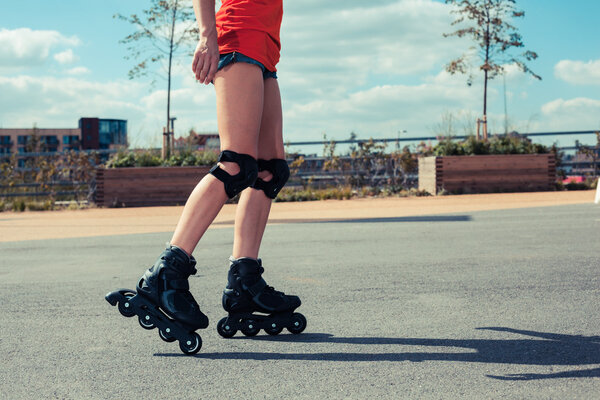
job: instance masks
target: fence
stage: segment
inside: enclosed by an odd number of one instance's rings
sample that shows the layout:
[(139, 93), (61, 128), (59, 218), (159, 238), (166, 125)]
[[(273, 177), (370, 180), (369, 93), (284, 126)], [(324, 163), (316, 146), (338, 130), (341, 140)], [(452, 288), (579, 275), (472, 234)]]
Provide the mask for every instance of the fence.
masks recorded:
[[(8, 183), (0, 174), (0, 198), (10, 199), (23, 197), (28, 198), (38, 198), (51, 197), (57, 200), (68, 200), (73, 199), (94, 201), (97, 194), (96, 181), (94, 174), (95, 163), (91, 162), (89, 166), (90, 172), (88, 179), (58, 179), (50, 177), (42, 182), (27, 180)], [(324, 185), (338, 182), (348, 175), (357, 175), (360, 171), (355, 168), (344, 171), (324, 171), (322, 166), (330, 158), (324, 157), (305, 157), (314, 167), (297, 170), (295, 176), (301, 183), (311, 183)], [(559, 161), (560, 168), (568, 174), (594, 174), (600, 170), (600, 157), (596, 157), (595, 161), (582, 159), (572, 159), (567, 157)], [(337, 144), (354, 144), (365, 143), (371, 140), (376, 143), (396, 143), (398, 148), (400, 143), (430, 141), (438, 141), (438, 137), (425, 136), (423, 137), (405, 137), (374, 139), (365, 140), (355, 139), (333, 141)], [(0, 154), (0, 165), (12, 157), (17, 157), (24, 160), (34, 158), (57, 157), (65, 154), (44, 152), (42, 153), (28, 153), (13, 155)], [(571, 131), (569, 132), (546, 132), (523, 134), (528, 137), (553, 136), (595, 135), (598, 131)], [(98, 161), (105, 159), (118, 150), (95, 150), (74, 152), (69, 154), (87, 155), (90, 159), (98, 155)], [(372, 174), (375, 178), (374, 184), (388, 181), (395, 177), (385, 168)], [(305, 141), (301, 142), (287, 142), (286, 146), (323, 146), (330, 145), (332, 141)], [(403, 184), (413, 188), (417, 185), (417, 173), (405, 174)], [(571, 151), (577, 151), (587, 146), (582, 146), (578, 143), (574, 146), (562, 147), (558, 150)], [(337, 157), (343, 162), (349, 162), (349, 157)], [(455, 139), (464, 139), (464, 136), (456, 136)], [(110, 205), (106, 200), (100, 200), (105, 204)]]

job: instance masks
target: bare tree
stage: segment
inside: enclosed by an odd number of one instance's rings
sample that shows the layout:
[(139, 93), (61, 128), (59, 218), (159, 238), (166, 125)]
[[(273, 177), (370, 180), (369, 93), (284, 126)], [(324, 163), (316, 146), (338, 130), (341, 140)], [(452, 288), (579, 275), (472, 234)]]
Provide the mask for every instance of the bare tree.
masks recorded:
[[(484, 137), (487, 140), (487, 97), (488, 81), (503, 73), (506, 65), (515, 65), (523, 72), (531, 75), (535, 78), (541, 80), (541, 77), (528, 68), (525, 62), (534, 60), (538, 58), (537, 53), (528, 50), (518, 55), (511, 54), (512, 48), (523, 48), (524, 44), (521, 36), (515, 26), (510, 23), (513, 19), (525, 17), (524, 11), (516, 10), (516, 0), (444, 0), (455, 7), (452, 13), (457, 14), (458, 18), (452, 23), (453, 26), (458, 25), (459, 29), (443, 36), (469, 37), (475, 42), (478, 56), (482, 63), (479, 67), (484, 73), (483, 119)], [(470, 71), (469, 54), (464, 54), (460, 57), (453, 60), (446, 66), (446, 70), (452, 74), (458, 73), (469, 74), (468, 85), (472, 83), (473, 77)]]
[(125, 59), (136, 59), (136, 65), (127, 73), (130, 79), (151, 75), (163, 77), (166, 75), (167, 85), (167, 102), (166, 129), (167, 141), (166, 156), (170, 154), (169, 138), (172, 134), (171, 103), (171, 95), (172, 73), (174, 59), (183, 55), (189, 55), (199, 38), (193, 7), (189, 0), (151, 0), (149, 8), (142, 11), (141, 15), (135, 14), (127, 17), (117, 13), (114, 17), (131, 23), (135, 27), (135, 31), (119, 42), (128, 45), (129, 54)]

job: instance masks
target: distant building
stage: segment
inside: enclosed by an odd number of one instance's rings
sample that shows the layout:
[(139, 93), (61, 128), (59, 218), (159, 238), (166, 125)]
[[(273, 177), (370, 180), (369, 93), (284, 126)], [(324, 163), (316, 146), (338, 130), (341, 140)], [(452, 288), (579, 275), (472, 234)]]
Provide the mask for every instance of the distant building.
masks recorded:
[(38, 151), (47, 152), (61, 152), (67, 150), (102, 150), (127, 145), (127, 120), (90, 118), (80, 118), (79, 123), (79, 128), (53, 129), (43, 128), (0, 128), (0, 155), (25, 154), (31, 149), (28, 145), (30, 139), (35, 132), (39, 138)]
[(220, 148), (220, 141), (218, 133), (202, 134), (198, 134), (192, 130), (187, 137), (180, 137), (174, 140), (174, 149), (181, 149), (190, 148), (194, 150), (211, 150), (218, 151)]
[(127, 146), (127, 120), (88, 118), (81, 118), (79, 121), (79, 128), (81, 132), (81, 145), (83, 150), (96, 149), (104, 150), (112, 148), (116, 146)]

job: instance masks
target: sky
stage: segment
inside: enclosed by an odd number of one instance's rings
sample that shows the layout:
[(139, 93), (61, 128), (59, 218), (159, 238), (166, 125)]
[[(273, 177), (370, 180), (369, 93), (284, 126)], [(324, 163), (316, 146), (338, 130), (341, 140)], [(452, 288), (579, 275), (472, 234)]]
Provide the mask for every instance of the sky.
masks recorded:
[[(346, 140), (352, 131), (360, 138), (385, 138), (431, 136), (446, 131), (451, 118), (454, 134), (461, 135), (482, 112), (483, 77), (477, 71), (472, 86), (467, 86), (465, 75), (449, 75), (444, 68), (449, 61), (469, 50), (472, 43), (468, 40), (442, 37), (453, 30), (449, 6), (438, 0), (284, 0), (284, 17), (281, 34), (283, 50), (278, 72), (284, 110), (284, 139), (288, 142), (329, 139)], [(140, 0), (105, 0), (98, 2), (67, 0), (3, 1), (0, 13), (0, 128), (74, 128), (82, 116), (128, 120), (129, 140), (132, 147), (159, 147), (162, 141), (162, 127), (166, 118), (166, 81), (160, 79), (153, 86), (148, 78), (129, 80), (127, 74), (134, 61), (124, 59), (128, 51), (119, 41), (134, 30), (131, 25), (113, 18), (116, 13), (127, 15), (142, 11), (149, 2)], [(504, 132), (504, 96), (510, 130), (521, 132), (571, 131), (600, 129), (600, 35), (596, 29), (600, 3), (596, 0), (517, 0), (517, 7), (525, 11), (525, 18), (514, 21), (524, 39), (525, 49), (537, 52), (540, 58), (527, 65), (544, 79), (539, 81), (518, 71), (514, 66), (507, 66), (505, 91), (502, 77), (491, 82), (488, 105), (491, 132)], [(217, 132), (214, 88), (196, 83), (191, 72), (191, 56), (179, 59), (174, 74), (172, 115), (176, 116), (176, 136), (185, 135), (192, 128), (200, 132)], [(572, 145), (573, 137), (558, 138), (559, 145)], [(583, 142), (594, 143), (594, 136), (578, 137)], [(319, 149), (290, 148), (307, 152)]]

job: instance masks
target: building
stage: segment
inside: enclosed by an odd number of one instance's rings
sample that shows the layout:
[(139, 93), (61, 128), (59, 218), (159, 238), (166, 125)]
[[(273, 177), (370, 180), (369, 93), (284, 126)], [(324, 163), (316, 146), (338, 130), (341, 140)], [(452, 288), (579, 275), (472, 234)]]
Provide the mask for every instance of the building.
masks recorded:
[[(0, 129), (0, 155), (24, 154), (31, 152), (61, 152), (69, 150), (103, 150), (127, 145), (127, 120), (89, 118), (80, 118), (78, 128), (55, 129), (41, 128), (6, 128)], [(31, 141), (35, 134), (39, 140), (37, 145)]]
[(199, 134), (192, 130), (187, 137), (180, 137), (174, 140), (174, 149), (189, 149), (205, 151), (211, 151), (209, 150), (218, 151), (220, 148), (220, 139), (218, 133), (203, 133)]

